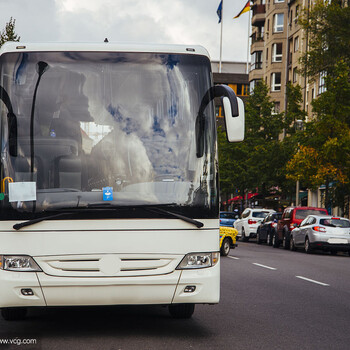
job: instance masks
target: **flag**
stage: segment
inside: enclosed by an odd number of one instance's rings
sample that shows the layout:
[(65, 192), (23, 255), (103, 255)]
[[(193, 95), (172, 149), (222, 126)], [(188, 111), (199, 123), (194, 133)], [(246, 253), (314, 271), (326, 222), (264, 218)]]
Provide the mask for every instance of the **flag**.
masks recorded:
[(222, 17), (222, 4), (223, 0), (221, 0), (220, 4), (219, 5), (217, 10), (217, 14), (219, 18), (218, 24), (219, 23), (221, 23)]
[(239, 17), (242, 14), (249, 11), (250, 9), (250, 0), (248, 0), (246, 4), (243, 9), (239, 12), (239, 14), (232, 18), (234, 18), (234, 19)]

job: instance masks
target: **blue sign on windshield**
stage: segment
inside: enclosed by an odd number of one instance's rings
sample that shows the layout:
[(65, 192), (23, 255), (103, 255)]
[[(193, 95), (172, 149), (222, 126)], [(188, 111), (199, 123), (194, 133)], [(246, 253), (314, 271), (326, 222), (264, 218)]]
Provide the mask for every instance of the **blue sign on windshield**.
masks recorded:
[(103, 200), (106, 201), (112, 201), (113, 199), (113, 188), (111, 187), (104, 187), (103, 190)]

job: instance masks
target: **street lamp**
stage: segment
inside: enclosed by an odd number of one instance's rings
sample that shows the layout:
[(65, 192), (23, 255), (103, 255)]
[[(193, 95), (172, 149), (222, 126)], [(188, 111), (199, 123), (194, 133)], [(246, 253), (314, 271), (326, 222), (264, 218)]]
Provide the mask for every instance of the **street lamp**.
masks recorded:
[[(304, 122), (303, 120), (298, 119), (296, 120), (295, 121), (295, 129), (297, 133), (297, 131), (301, 131), (303, 130)], [(300, 185), (299, 178), (296, 182), (296, 206), (299, 206), (299, 197)], [(300, 143), (298, 140), (298, 153), (299, 151)]]

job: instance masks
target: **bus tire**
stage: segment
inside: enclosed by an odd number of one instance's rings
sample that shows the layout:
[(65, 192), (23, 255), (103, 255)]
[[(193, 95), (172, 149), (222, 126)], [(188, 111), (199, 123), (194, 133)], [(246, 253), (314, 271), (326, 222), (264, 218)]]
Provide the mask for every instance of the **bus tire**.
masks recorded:
[(195, 304), (173, 304), (169, 305), (169, 310), (170, 314), (173, 318), (182, 319), (186, 319), (191, 318), (195, 308)]
[(12, 308), (2, 308), (1, 310), (1, 314), (4, 320), (11, 321), (24, 319), (27, 313), (27, 309), (23, 307), (17, 307)]

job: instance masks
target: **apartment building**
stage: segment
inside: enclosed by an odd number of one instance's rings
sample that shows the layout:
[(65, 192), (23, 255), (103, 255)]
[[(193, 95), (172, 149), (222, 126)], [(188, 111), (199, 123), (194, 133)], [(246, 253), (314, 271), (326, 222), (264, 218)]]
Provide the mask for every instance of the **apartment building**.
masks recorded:
[[(270, 95), (275, 104), (275, 111), (280, 112), (284, 111), (286, 107), (286, 84), (289, 80), (294, 84), (298, 84), (302, 87), (303, 101), (303, 108), (311, 116), (310, 102), (322, 91), (323, 76), (312, 83), (306, 78), (301, 75), (299, 71), (300, 67), (299, 60), (301, 53), (307, 51), (307, 33), (302, 29), (298, 23), (299, 16), (301, 15), (302, 8), (308, 8), (310, 0), (252, 0), (251, 11), (252, 9), (252, 19), (251, 23), (252, 27), (251, 42), (251, 68), (249, 75), (250, 91), (254, 88), (255, 84), (260, 80), (264, 80), (270, 88)], [(319, 81), (320, 79), (321, 87), (318, 88)]]

